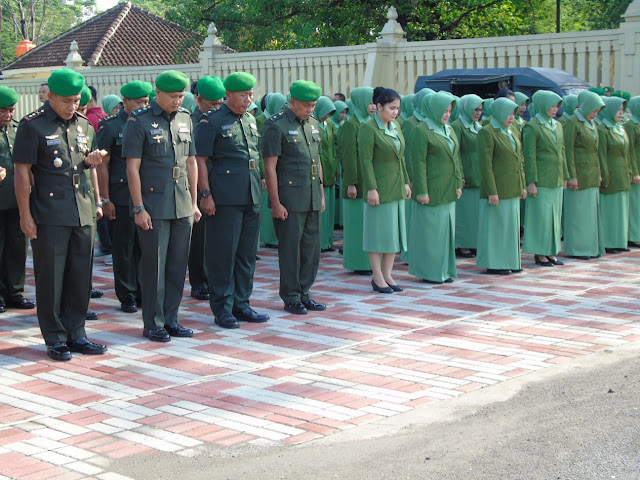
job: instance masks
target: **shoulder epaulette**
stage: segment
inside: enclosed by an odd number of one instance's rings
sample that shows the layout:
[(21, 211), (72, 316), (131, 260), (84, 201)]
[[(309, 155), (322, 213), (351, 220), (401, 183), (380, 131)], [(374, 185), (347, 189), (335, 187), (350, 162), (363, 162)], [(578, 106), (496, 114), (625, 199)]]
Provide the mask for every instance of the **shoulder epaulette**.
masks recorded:
[(281, 111), (273, 115), (266, 120), (274, 122), (276, 121), (284, 115), (284, 112)]
[(202, 114), (202, 117), (208, 117), (216, 111), (217, 110), (211, 109)]
[(112, 115), (103, 118), (102, 117), (101, 122), (107, 122), (119, 117), (117, 113)]
[(88, 119), (85, 115), (80, 113), (81, 112), (76, 112), (76, 113), (79, 117), (84, 119), (88, 121)]
[(137, 109), (131, 112), (131, 114), (137, 116), (142, 114), (150, 110), (151, 108), (148, 104), (147, 106)]
[(36, 110), (35, 111), (28, 114), (23, 118), (25, 119), (23, 120), (30, 121), (44, 114), (44, 109), (42, 108), (40, 108)]
[(191, 115), (191, 112), (187, 109), (183, 107), (178, 107), (178, 110), (176, 111), (183, 113), (189, 113), (187, 114)]

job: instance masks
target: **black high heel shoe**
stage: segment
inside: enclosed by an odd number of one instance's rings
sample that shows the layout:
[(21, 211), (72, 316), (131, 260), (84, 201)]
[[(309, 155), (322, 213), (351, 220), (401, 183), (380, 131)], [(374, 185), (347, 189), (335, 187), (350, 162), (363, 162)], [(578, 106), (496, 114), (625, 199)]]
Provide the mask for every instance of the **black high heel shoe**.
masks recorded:
[(553, 265), (552, 261), (549, 260), (547, 256), (547, 261), (541, 261), (538, 255), (534, 255), (535, 262), (536, 264), (541, 266), (552, 267)]
[(385, 287), (381, 287), (376, 284), (372, 278), (371, 283), (372, 287), (375, 292), (389, 294), (393, 293), (395, 291), (389, 286)]
[(403, 288), (396, 284), (397, 285), (394, 285), (388, 284), (391, 289), (394, 291), (392, 292), (402, 292), (403, 290)]
[(554, 256), (547, 256), (548, 260), (554, 265), (561, 266), (565, 264)]

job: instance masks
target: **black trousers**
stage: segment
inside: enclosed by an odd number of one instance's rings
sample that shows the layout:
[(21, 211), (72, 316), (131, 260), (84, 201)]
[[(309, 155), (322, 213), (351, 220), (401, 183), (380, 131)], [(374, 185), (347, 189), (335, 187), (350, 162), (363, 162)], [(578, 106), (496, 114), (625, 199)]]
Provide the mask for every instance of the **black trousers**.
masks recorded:
[(24, 298), (25, 268), (28, 246), (28, 239), (21, 229), (19, 213), (18, 209), (8, 209), (4, 210), (0, 210), (0, 301), (9, 302), (18, 302)]

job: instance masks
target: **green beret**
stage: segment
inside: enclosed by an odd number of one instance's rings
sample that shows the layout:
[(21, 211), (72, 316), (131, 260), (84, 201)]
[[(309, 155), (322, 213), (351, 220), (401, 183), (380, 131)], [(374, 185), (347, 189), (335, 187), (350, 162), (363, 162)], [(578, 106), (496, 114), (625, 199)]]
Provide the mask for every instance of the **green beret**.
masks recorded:
[(91, 99), (91, 91), (85, 84), (82, 88), (81, 93), (80, 91), (81, 96), (79, 105), (82, 106), (87, 105)]
[(180, 92), (185, 91), (189, 83), (189, 79), (184, 73), (172, 70), (167, 70), (158, 75), (155, 82), (156, 88), (161, 91), (168, 93)]
[(322, 91), (320, 87), (311, 81), (299, 80), (291, 84), (290, 89), (291, 97), (301, 101), (306, 102), (316, 101), (322, 95)]
[(617, 90), (619, 91), (613, 91), (610, 96), (615, 97), (623, 98), (624, 99), (628, 102), (629, 101), (631, 97), (629, 93), (628, 92)]
[(157, 95), (156, 91), (155, 89), (151, 91), (149, 95), (149, 102), (151, 102)]
[(198, 81), (197, 86), (198, 95), (199, 95), (208, 100), (213, 101), (219, 100), (225, 97), (226, 90), (225, 85), (221, 78), (216, 76), (204, 76)]
[(606, 92), (605, 93), (605, 89), (601, 88), (593, 87), (588, 90), (590, 91), (597, 94), (601, 96), (604, 96)]
[(251, 90), (255, 86), (256, 80), (254, 76), (248, 73), (244, 72), (235, 72), (226, 77), (224, 81), (224, 86), (227, 91), (238, 92)]
[(0, 108), (5, 108), (13, 105), (17, 103), (19, 96), (16, 91), (8, 87), (4, 86), (0, 86)]
[(61, 96), (73, 96), (81, 93), (82, 88), (85, 84), (85, 78), (80, 73), (68, 68), (63, 68), (53, 72), (48, 79), (48, 85), (51, 92)]
[(153, 90), (153, 86), (149, 82), (141, 81), (133, 81), (124, 85), (120, 90), (121, 95), (125, 98), (132, 99), (136, 99), (144, 97), (149, 96)]

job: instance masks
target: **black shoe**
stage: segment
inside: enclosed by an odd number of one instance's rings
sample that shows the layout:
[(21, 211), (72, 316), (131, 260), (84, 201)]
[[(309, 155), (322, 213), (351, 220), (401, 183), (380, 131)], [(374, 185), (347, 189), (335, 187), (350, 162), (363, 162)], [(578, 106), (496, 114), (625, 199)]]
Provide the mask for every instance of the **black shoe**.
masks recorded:
[(308, 311), (322, 311), (326, 310), (326, 305), (324, 304), (318, 303), (311, 299), (302, 302), (305, 307)]
[(468, 252), (463, 252), (464, 249), (458, 248), (455, 249), (455, 254), (457, 257), (466, 258), (475, 258), (475, 256), (471, 250), (467, 248)]
[(233, 314), (238, 321), (244, 321), (252, 323), (264, 323), (270, 319), (269, 315), (265, 314), (260, 314), (255, 311), (251, 308), (244, 308), (246, 309), (238, 310), (234, 311)]
[(159, 342), (168, 342), (172, 339), (169, 334), (165, 328), (157, 328), (153, 329), (143, 329), (143, 336), (148, 339), (152, 341)]
[(210, 299), (210, 295), (207, 289), (202, 288), (198, 288), (196, 289), (192, 289), (191, 293), (191, 297), (192, 297), (198, 300), (208, 300)]
[(565, 263), (559, 260), (555, 257), (547, 256), (548, 260), (554, 265), (561, 266)]
[(288, 304), (285, 304), (284, 309), (289, 312), (293, 314), (307, 314), (307, 309), (303, 303), (299, 301), (298, 301), (293, 302)]
[(71, 360), (72, 356), (69, 348), (66, 344), (62, 343), (57, 343), (53, 345), (47, 346), (47, 354), (52, 360), (59, 361), (66, 361)]
[(453, 283), (454, 281), (455, 280), (451, 277), (449, 278), (445, 280), (444, 279), (444, 283)]
[(631, 247), (636, 248), (640, 248), (640, 243), (631, 241), (628, 241), (628, 246)]
[(227, 329), (232, 329), (239, 328), (239, 323), (237, 319), (229, 312), (223, 311), (223, 312), (215, 316), (215, 323), (221, 327)]
[(121, 304), (121, 310), (126, 313), (134, 313), (138, 311), (136, 301), (132, 295), (128, 294), (125, 298), (125, 299)]
[(605, 248), (605, 252), (609, 254), (615, 254), (620, 253), (620, 250), (616, 248)]
[(588, 260), (592, 258), (593, 257), (587, 256), (572, 256), (571, 258), (583, 260)]
[(547, 267), (551, 267), (554, 265), (553, 264), (546, 256), (547, 260), (547, 261), (541, 261), (538, 255), (534, 255), (534, 259), (536, 264)]
[(509, 275), (511, 274), (511, 270), (503, 269), (487, 269), (486, 272), (487, 274), (498, 275)]
[(374, 291), (380, 293), (390, 294), (394, 292), (394, 290), (390, 287), (392, 286), (382, 287), (378, 286), (372, 278), (371, 283), (371, 285)]
[(354, 270), (354, 273), (358, 275), (369, 276), (367, 275), (372, 275), (372, 271), (370, 270)]
[(343, 255), (343, 248), (339, 248), (339, 254)]
[(423, 279), (424, 281), (425, 282), (431, 284), (440, 285), (444, 283), (443, 281), (432, 281), (427, 279)]
[(165, 325), (164, 329), (165, 329), (170, 336), (175, 337), (192, 337), (194, 332), (190, 329), (184, 327), (178, 323), (173, 325)]
[(107, 351), (107, 346), (89, 341), (85, 336), (81, 338), (76, 340), (69, 340), (66, 342), (67, 346), (71, 352), (93, 355), (102, 354)]
[(7, 311), (7, 307), (4, 301), (0, 301), (0, 313), (3, 313)]
[(91, 292), (91, 298), (100, 298), (104, 296), (104, 292), (100, 290), (96, 289), (92, 289)]
[(512, 269), (511, 272), (514, 273), (520, 273), (524, 270), (522, 269)]
[(278, 245), (266, 243), (264, 244), (265, 248), (277, 249), (278, 247)]
[(392, 292), (402, 292), (403, 290), (403, 288), (396, 284), (397, 285), (394, 285), (388, 284), (389, 288), (390, 288), (394, 291)]
[(321, 249), (321, 253), (331, 252), (335, 251), (335, 248), (331, 247), (325, 249)]
[(21, 299), (17, 301), (13, 301), (9, 302), (9, 304), (10, 308), (25, 309), (31, 309), (35, 308), (36, 304), (32, 301), (25, 298), (21, 298)]
[(86, 316), (86, 320), (91, 320), (89, 321), (97, 320), (99, 319), (99, 315), (98, 313), (94, 311), (88, 310)]
[(628, 248), (618, 248), (617, 250), (620, 252), (629, 252), (632, 251)]

